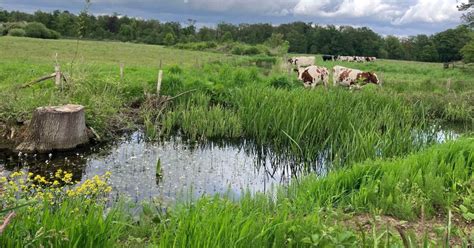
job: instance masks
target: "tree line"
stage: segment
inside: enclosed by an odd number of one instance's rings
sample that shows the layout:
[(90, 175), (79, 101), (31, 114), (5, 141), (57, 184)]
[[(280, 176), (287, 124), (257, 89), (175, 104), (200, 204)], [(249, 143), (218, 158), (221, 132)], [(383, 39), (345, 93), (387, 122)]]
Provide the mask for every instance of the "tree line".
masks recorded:
[(32, 14), (16, 11), (0, 10), (0, 23), (3, 23), (3, 30), (0, 28), (0, 34), (6, 35), (8, 24), (23, 22), (41, 24), (46, 28), (67, 38), (81, 38), (99, 40), (116, 40), (149, 44), (172, 45), (179, 43), (204, 42), (239, 42), (253, 45), (265, 43), (276, 34), (282, 35), (289, 44), (288, 52), (299, 53), (368, 56), (375, 56), (381, 58), (411, 60), (434, 62), (444, 62), (462, 60), (461, 49), (473, 40), (473, 31), (467, 24), (432, 35), (419, 35), (401, 38), (393, 36), (382, 36), (367, 27), (356, 28), (348, 26), (337, 27), (333, 25), (323, 26), (311, 23), (296, 22), (275, 26), (266, 23), (252, 24), (240, 24), (220, 23), (213, 27), (196, 28), (196, 20), (188, 20), (187, 25), (176, 22), (161, 22), (157, 20), (147, 20), (117, 15), (119, 14), (94, 16), (83, 12), (79, 15), (66, 11), (57, 10), (52, 12), (46, 12), (38, 11)]

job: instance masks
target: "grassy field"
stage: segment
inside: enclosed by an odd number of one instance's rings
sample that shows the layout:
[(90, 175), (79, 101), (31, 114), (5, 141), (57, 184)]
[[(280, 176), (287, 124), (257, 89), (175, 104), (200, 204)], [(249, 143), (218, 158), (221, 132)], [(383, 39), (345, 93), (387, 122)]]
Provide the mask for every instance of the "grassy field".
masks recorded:
[[(441, 64), (383, 60), (361, 64), (317, 61), (319, 65), (330, 67), (336, 64), (377, 72), (384, 82), (382, 87), (370, 86), (354, 92), (338, 87), (304, 89), (279, 58), (234, 56), (127, 43), (62, 40), (54, 41), (7, 37), (0, 37), (0, 135), (29, 119), (33, 109), (40, 106), (73, 103), (86, 105), (86, 124), (97, 130), (102, 137), (113, 139), (119, 130), (143, 128), (150, 139), (168, 138), (179, 132), (191, 140), (247, 138), (264, 150), (269, 149), (280, 156), (290, 156), (298, 164), (308, 165), (294, 169), (310, 171), (310, 164), (323, 154), (334, 168), (324, 177), (309, 176), (280, 189), (275, 199), (265, 195), (247, 196), (237, 202), (224, 198), (202, 198), (196, 202), (179, 204), (163, 213), (159, 203), (144, 204), (140, 217), (130, 216), (129, 209), (137, 206), (119, 203), (108, 209), (95, 193), (71, 196), (65, 188), (41, 189), (35, 188), (20, 195), (13, 193), (23, 187), (7, 183), (19, 179), (7, 178), (1, 182), (9, 195), (0, 199), (0, 216), (9, 208), (32, 202), (30, 206), (18, 209), (18, 215), (6, 233), (0, 236), (0, 246), (13, 247), (35, 246), (86, 247), (142, 246), (212, 247), (285, 246), (296, 247), (319, 246), (369, 246), (400, 247), (404, 245), (467, 245), (473, 242), (474, 198), (473, 152), (474, 108), (474, 81), (472, 68), (443, 69)], [(20, 90), (20, 85), (53, 72), (56, 52), (63, 72), (70, 78), (69, 82), (58, 88), (49, 80)], [(451, 125), (461, 126), (465, 137), (436, 146), (438, 132)], [(163, 104), (163, 98), (155, 97), (157, 76), (160, 60), (164, 71), (161, 94), (172, 97), (189, 92)], [(124, 79), (119, 76), (119, 63), (125, 63)], [(91, 188), (101, 191), (101, 183)]]

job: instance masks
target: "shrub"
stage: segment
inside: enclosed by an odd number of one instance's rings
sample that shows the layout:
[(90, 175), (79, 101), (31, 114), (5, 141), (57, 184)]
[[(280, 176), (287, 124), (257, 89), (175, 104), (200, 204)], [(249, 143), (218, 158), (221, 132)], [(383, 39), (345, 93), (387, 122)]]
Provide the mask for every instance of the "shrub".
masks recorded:
[(235, 45), (232, 49), (231, 53), (237, 55), (243, 55), (244, 53), (244, 47), (240, 45)]
[(25, 30), (18, 28), (14, 28), (9, 30), (8, 35), (13, 36), (20, 37), (24, 37), (26, 34)]
[(173, 65), (167, 70), (172, 74), (181, 74), (183, 72), (182, 68), (177, 65)]
[(270, 85), (275, 88), (284, 88), (288, 89), (293, 88), (297, 85), (294, 82), (287, 77), (285, 76), (278, 76), (280, 77), (275, 77), (270, 80)]
[(49, 36), (50, 38), (48, 39), (59, 39), (61, 35), (60, 34), (60, 33), (54, 30), (49, 30)]
[(471, 41), (471, 42), (465, 45), (461, 50), (462, 56), (463, 54), (463, 59), (465, 63), (474, 63), (474, 41)]
[(254, 46), (250, 46), (250, 47), (245, 48), (244, 53), (246, 55), (256, 55), (261, 53), (261, 52), (258, 47)]
[(26, 36), (29, 37), (35, 38), (52, 39), (58, 39), (59, 37), (59, 33), (55, 31), (48, 29), (44, 24), (36, 22), (31, 22), (33, 23), (28, 23), (25, 28)]

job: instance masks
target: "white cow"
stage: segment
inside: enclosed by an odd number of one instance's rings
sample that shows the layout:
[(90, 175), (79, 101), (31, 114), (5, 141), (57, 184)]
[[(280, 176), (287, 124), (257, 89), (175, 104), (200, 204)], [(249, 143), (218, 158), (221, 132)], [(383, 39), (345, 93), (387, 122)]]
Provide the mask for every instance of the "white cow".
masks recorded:
[(299, 57), (293, 57), (289, 59), (288, 60), (289, 63), (293, 65), (295, 65), (299, 68), (300, 67), (307, 67), (313, 65), (315, 65), (315, 58), (314, 56), (310, 56), (304, 57), (305, 56), (301, 56)]
[(368, 84), (366, 83), (381, 84), (377, 76), (374, 72), (365, 72), (360, 70), (348, 68), (340, 66), (334, 66), (333, 69), (333, 82), (334, 86), (340, 85), (352, 88), (353, 86), (358, 87), (360, 82), (363, 85)]
[(303, 68), (294, 69), (298, 74), (298, 79), (303, 82), (303, 83), (306, 88), (309, 87), (313, 88), (319, 84), (323, 83), (324, 87), (328, 85), (329, 77), (329, 70), (326, 68), (312, 65), (312, 66), (307, 67)]

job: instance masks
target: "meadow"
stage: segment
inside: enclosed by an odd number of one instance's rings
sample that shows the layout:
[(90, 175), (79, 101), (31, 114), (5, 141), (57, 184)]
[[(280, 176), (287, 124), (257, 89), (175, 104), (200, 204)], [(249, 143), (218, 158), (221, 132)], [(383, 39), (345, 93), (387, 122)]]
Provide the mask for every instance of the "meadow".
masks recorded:
[[(204, 197), (196, 202), (185, 202), (163, 212), (159, 203), (143, 203), (140, 215), (132, 217), (129, 203), (120, 202), (110, 206), (95, 200), (99, 196), (94, 193), (68, 197), (66, 189), (58, 188), (53, 197), (38, 196), (36, 189), (19, 196), (12, 193), (13, 201), (0, 200), (0, 215), (10, 208), (32, 201), (31, 206), (17, 209), (17, 217), (0, 239), (2, 246), (11, 247), (38, 246), (83, 247), (144, 246), (212, 247), (285, 246), (296, 247), (319, 246), (380, 246), (387, 247), (414, 246), (424, 244), (435, 246), (455, 244), (466, 247), (473, 242), (473, 203), (474, 177), (473, 173), (474, 83), (472, 67), (441, 68), (443, 64), (382, 60), (373, 63), (323, 62), (318, 55), (316, 64), (331, 67), (337, 64), (377, 72), (383, 81), (382, 87), (368, 86), (359, 91), (336, 87), (305, 89), (284, 63), (284, 58), (241, 56), (126, 43), (62, 40), (55, 41), (8, 37), (0, 37), (0, 135), (29, 119), (33, 109), (39, 106), (75, 103), (86, 106), (87, 125), (97, 130), (101, 137), (112, 140), (123, 131), (143, 128), (151, 141), (181, 135), (194, 142), (210, 139), (250, 139), (262, 150), (294, 159), (298, 170), (308, 171), (309, 175), (279, 190), (275, 197), (249, 194), (237, 201), (223, 197)], [(52, 72), (56, 61), (70, 80), (61, 87), (56, 87), (52, 81), (43, 82), (24, 89), (19, 86)], [(465, 137), (439, 145), (438, 134), (453, 125), (459, 128)], [(324, 176), (312, 175), (310, 165), (322, 155), (330, 162), (329, 172)], [(157, 76), (160, 63), (164, 73), (161, 96), (177, 97), (165, 102), (155, 95)], [(119, 63), (125, 64), (124, 78), (119, 75)], [(4, 188), (12, 189), (7, 182), (13, 178), (6, 178)], [(96, 230), (90, 233), (83, 231), (86, 227)], [(84, 206), (81, 199), (91, 199)]]

